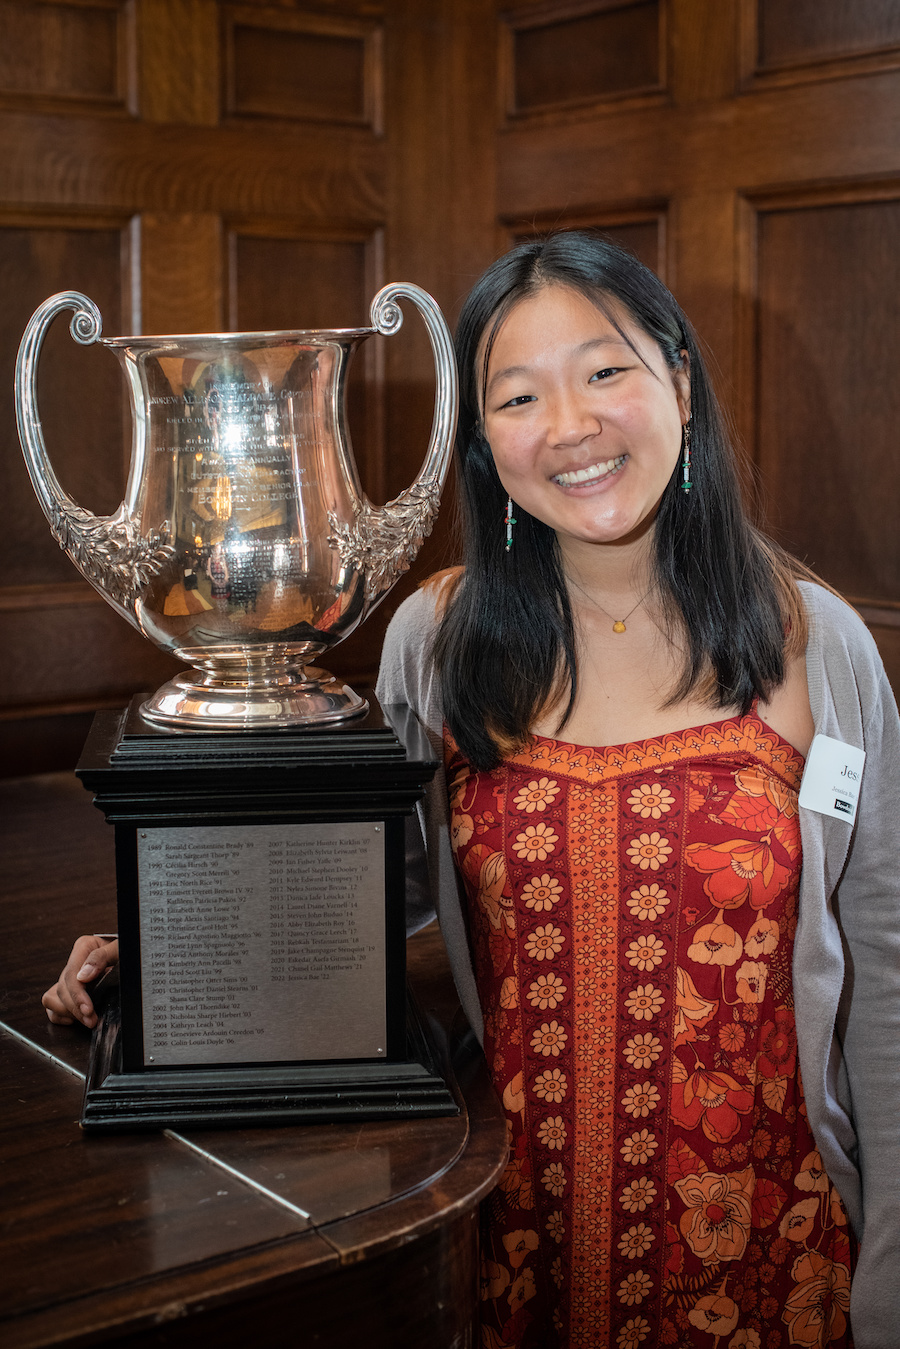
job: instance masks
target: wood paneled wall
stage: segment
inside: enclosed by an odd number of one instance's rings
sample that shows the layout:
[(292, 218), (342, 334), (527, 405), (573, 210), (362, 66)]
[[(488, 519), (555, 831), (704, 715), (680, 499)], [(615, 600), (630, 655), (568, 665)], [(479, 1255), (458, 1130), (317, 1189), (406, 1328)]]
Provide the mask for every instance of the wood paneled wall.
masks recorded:
[[(100, 304), (108, 333), (365, 323), (371, 294), (385, 280), (412, 279), (435, 293), (450, 318), (479, 270), (512, 239), (557, 225), (592, 223), (606, 227), (667, 279), (700, 331), (751, 461), (772, 530), (861, 608), (900, 687), (900, 559), (891, 521), (900, 481), (896, 436), (898, 325), (894, 312), (900, 259), (900, 26), (895, 0), (546, 0), (512, 6), (486, 0), (270, 0), (0, 0), (0, 503), (0, 753), (5, 771), (34, 771), (73, 759), (92, 711), (161, 681), (169, 666), (84, 584), (55, 546), (29, 488), (16, 442), (11, 393), (14, 350), (31, 310), (55, 289), (81, 288)], [(63, 325), (48, 340), (41, 381), (47, 438), (65, 486), (92, 510), (111, 510), (123, 488), (128, 432), (117, 368), (108, 353), (74, 348)], [(373, 341), (355, 372), (350, 412), (357, 455), (369, 495), (383, 501), (409, 484), (424, 448), (431, 416), (431, 356), (417, 319), (395, 339)], [(373, 675), (385, 621), (405, 591), (399, 587), (366, 626), (333, 653), (333, 668), (357, 682)], [(451, 501), (416, 573), (445, 563)]]
[[(414, 280), (436, 295), (449, 317), (494, 248), (493, 127), (482, 115), (494, 99), (496, 22), (492, 7), (466, 0), (284, 0), (239, 4), (218, 0), (0, 0), (0, 475), (0, 763), (7, 774), (73, 764), (95, 708), (122, 704), (136, 690), (155, 686), (175, 668), (98, 597), (57, 549), (31, 490), (17, 444), (12, 393), (15, 350), (31, 311), (55, 290), (81, 289), (100, 305), (106, 334), (367, 324), (370, 298), (386, 280)], [(99, 513), (113, 510), (123, 493), (130, 439), (119, 370), (109, 352), (75, 347), (63, 320), (48, 337), (39, 382), (46, 438), (60, 478), (80, 503)], [(371, 340), (351, 379), (351, 425), (364, 486), (378, 502), (410, 485), (424, 454), (431, 418), (433, 380), (430, 347), (414, 313), (396, 338)], [(335, 653), (334, 668), (357, 684), (374, 678), (388, 605)], [(443, 523), (420, 560), (419, 574), (444, 563), (447, 529)]]

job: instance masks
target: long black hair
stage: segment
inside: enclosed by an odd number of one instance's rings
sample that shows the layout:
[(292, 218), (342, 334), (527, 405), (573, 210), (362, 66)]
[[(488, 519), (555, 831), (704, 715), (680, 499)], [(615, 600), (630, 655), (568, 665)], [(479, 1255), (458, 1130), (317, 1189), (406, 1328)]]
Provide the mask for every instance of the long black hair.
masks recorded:
[(684, 671), (669, 700), (673, 703), (697, 691), (714, 707), (748, 710), (755, 696), (766, 697), (785, 677), (785, 629), (797, 639), (804, 620), (789, 558), (750, 525), (744, 510), (735, 459), (694, 332), (672, 295), (655, 274), (598, 232), (562, 231), (515, 247), (486, 271), (466, 299), (457, 327), (456, 350), (460, 376), (460, 417), (456, 440), (465, 568), (438, 630), (434, 652), (447, 723), (460, 749), (475, 768), (488, 769), (527, 739), (532, 722), (549, 707), (565, 703), (558, 728), (562, 729), (574, 703), (578, 677), (574, 622), (555, 531), (516, 504), (514, 549), (505, 550), (506, 497), (485, 435), (482, 413), (488, 356), (497, 330), (515, 305), (548, 285), (561, 285), (583, 294), (621, 330), (618, 314), (624, 314), (658, 346), (670, 371), (690, 369), (692, 491), (680, 491), (680, 467), (676, 468), (659, 504), (653, 535), (653, 577), (673, 634), (686, 645)]

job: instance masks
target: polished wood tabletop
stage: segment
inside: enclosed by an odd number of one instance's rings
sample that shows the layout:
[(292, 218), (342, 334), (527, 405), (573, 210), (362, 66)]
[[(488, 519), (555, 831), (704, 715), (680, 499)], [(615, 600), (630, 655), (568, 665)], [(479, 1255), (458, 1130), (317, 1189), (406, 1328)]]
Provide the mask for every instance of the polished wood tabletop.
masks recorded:
[(435, 1026), (459, 1093), (460, 1115), (415, 1121), (89, 1136), (78, 1125), (90, 1037), (83, 1028), (51, 1026), (40, 1005), (40, 993), (56, 978), (76, 934), (116, 927), (113, 833), (73, 775), (58, 774), (0, 782), (0, 1054), (4, 1087), (0, 1132), (0, 1340), (7, 1349), (104, 1344), (155, 1345), (278, 1346), (461, 1347), (471, 1344), (477, 1292), (477, 1213), (479, 1202), (496, 1184), (506, 1158), (506, 1128), (479, 1051), (460, 1014), (438, 929), (433, 926), (409, 941), (409, 973), (419, 1001)]

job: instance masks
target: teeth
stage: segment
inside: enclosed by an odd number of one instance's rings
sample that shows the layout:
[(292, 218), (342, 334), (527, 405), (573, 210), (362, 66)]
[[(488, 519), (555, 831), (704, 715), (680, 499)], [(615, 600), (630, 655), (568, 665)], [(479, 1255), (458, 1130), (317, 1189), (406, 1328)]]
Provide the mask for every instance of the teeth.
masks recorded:
[(567, 473), (556, 475), (553, 480), (561, 485), (573, 485), (596, 481), (617, 471), (625, 462), (626, 456), (622, 455), (613, 459), (582, 469)]

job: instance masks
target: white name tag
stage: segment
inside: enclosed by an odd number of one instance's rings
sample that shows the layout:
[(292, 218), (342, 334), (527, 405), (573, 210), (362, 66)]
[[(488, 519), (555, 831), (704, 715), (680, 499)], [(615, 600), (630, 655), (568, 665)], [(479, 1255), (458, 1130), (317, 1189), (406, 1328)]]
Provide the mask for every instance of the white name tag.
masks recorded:
[(799, 797), (800, 806), (830, 816), (842, 819), (852, 825), (855, 818), (866, 752), (825, 735), (816, 735), (807, 757)]

